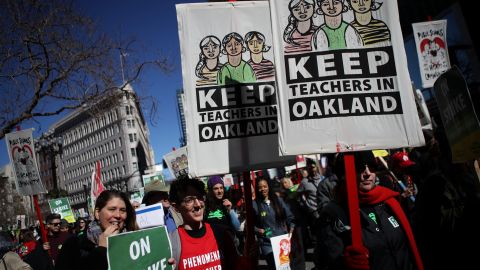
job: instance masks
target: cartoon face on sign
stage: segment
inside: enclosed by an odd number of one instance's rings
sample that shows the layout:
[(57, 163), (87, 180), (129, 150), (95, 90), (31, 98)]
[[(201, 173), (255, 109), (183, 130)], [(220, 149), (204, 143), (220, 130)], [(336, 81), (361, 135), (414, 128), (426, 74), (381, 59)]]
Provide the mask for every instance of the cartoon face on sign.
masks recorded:
[(287, 264), (290, 262), (289, 256), (291, 248), (291, 244), (289, 240), (287, 239), (282, 239), (279, 244), (280, 244), (280, 253), (279, 257), (280, 265)]
[(428, 38), (423, 39), (420, 43), (420, 49), (422, 57), (424, 61), (424, 67), (429, 70), (432, 70), (446, 67), (448, 66), (447, 59), (447, 54), (445, 46), (445, 42), (439, 37), (435, 37), (433, 40)]
[(32, 150), (29, 145), (25, 145), (21, 146), (16, 146), (12, 148), (12, 154), (11, 152), (14, 162), (15, 170), (17, 174), (17, 178), (20, 175), (26, 175), (33, 171), (34, 171), (33, 151)]

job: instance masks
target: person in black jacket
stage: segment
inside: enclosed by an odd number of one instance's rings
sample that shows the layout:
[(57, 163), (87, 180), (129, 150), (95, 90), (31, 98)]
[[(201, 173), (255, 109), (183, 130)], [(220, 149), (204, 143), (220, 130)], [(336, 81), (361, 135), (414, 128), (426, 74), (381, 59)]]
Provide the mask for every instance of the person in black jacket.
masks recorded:
[(125, 231), (133, 231), (137, 229), (135, 212), (126, 194), (115, 190), (104, 190), (96, 200), (94, 215), (96, 219), (90, 223), (87, 232), (88, 243), (82, 244), (78, 237), (73, 237), (65, 242), (55, 265), (55, 270), (71, 269), (108, 270), (107, 249), (107, 237), (112, 236)]
[(234, 234), (239, 230), (240, 224), (237, 216), (235, 212), (232, 208), (232, 202), (227, 198), (226, 193), (225, 187), (222, 178), (219, 176), (211, 176), (207, 182), (208, 192), (206, 197), (204, 218), (208, 223), (223, 226)]
[(413, 269), (424, 270), (423, 265), (410, 224), (397, 199), (400, 194), (382, 186), (377, 186), (377, 178), (376, 171), (378, 167), (371, 152), (362, 152), (355, 155), (355, 165), (357, 173), (358, 194), (359, 200), (361, 228), (363, 245), (357, 246), (351, 241), (351, 226), (348, 211), (346, 204), (345, 181), (340, 181), (335, 188), (337, 189), (337, 200), (329, 203), (324, 207), (320, 215), (318, 240), (319, 253), (320, 269), (337, 270), (370, 270), (409, 270)]

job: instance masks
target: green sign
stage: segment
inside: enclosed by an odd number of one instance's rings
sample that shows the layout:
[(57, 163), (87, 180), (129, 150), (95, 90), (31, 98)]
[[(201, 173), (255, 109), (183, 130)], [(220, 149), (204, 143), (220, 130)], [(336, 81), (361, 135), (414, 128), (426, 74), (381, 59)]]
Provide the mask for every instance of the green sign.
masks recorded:
[(131, 194), (130, 199), (132, 202), (135, 201), (139, 202), (140, 203), (141, 203), (144, 196), (144, 188), (140, 188), (139, 191), (135, 192)]
[(61, 215), (61, 218), (67, 220), (67, 222), (72, 223), (76, 222), (75, 221), (75, 217), (69, 203), (68, 198), (59, 198), (57, 199), (49, 200), (49, 205), (52, 213), (56, 213)]
[(164, 269), (173, 270), (172, 266), (168, 264), (168, 259), (172, 257), (171, 246), (167, 234), (166, 227), (162, 226), (158, 227), (131, 232), (123, 233), (108, 237), (108, 246), (107, 250), (108, 254), (108, 259), (110, 270), (130, 269), (147, 270), (166, 270)]
[(475, 112), (466, 82), (457, 67), (453, 67), (438, 78), (434, 85), (434, 95), (438, 105), (444, 126), (451, 149), (453, 157), (453, 162), (463, 162), (471, 160), (480, 156), (480, 123)]
[(144, 186), (148, 185), (151, 182), (155, 180), (161, 180), (159, 181), (164, 182), (164, 178), (160, 171), (159, 173), (155, 174), (144, 175), (142, 176), (143, 180), (143, 182)]

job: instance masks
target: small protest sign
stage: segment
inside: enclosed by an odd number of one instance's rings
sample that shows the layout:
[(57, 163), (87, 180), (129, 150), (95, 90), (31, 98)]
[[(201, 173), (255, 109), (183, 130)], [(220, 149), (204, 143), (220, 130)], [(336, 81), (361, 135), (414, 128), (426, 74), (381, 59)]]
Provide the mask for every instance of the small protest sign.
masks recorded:
[(24, 130), (5, 134), (5, 139), (7, 146), (8, 154), (11, 162), (15, 177), (15, 182), (17, 191), (20, 195), (25, 196), (34, 195), (42, 193), (46, 193), (46, 189), (44, 187), (38, 170), (32, 133), (33, 129)]
[(172, 266), (167, 263), (168, 259), (172, 257), (171, 248), (171, 244), (168, 237), (166, 228), (163, 226), (153, 228), (119, 234), (107, 238), (108, 246), (107, 253), (110, 270), (124, 270), (137, 269), (142, 270), (153, 269), (164, 270), (166, 269), (173, 270)]
[(453, 67), (438, 78), (434, 85), (434, 96), (437, 102), (444, 127), (451, 149), (453, 162), (464, 162), (480, 157), (480, 122), (475, 112), (466, 82), (464, 78), (457, 67)]
[(70, 223), (74, 223), (75, 221), (75, 217), (68, 200), (68, 198), (60, 198), (56, 199), (50, 200), (48, 202), (52, 213), (55, 213), (60, 214), (61, 218), (66, 220)]
[(273, 251), (276, 268), (278, 270), (290, 270), (290, 260), (291, 244), (290, 239), (287, 234), (283, 234), (285, 235), (282, 235), (270, 238), (271, 243)]
[(157, 226), (164, 225), (164, 211), (163, 207), (161, 203), (157, 203), (152, 205), (136, 209), (136, 220), (139, 227), (139, 228), (143, 229), (144, 228), (153, 227)]

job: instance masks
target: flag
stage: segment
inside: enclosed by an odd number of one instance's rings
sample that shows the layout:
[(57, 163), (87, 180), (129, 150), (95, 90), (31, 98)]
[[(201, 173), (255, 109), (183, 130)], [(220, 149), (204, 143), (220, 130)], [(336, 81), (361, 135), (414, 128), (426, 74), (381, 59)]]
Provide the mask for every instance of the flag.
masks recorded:
[(92, 173), (91, 192), (90, 196), (91, 194), (92, 206), (94, 207), (96, 199), (101, 193), (101, 192), (105, 190), (105, 188), (101, 180), (100, 165), (100, 161), (97, 161), (94, 169)]

